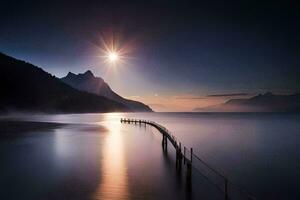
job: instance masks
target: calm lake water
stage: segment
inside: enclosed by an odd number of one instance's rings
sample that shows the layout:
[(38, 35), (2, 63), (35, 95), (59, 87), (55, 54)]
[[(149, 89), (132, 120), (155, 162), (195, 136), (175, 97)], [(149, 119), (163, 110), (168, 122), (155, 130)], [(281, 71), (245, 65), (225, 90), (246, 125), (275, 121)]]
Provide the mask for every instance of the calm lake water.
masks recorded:
[(237, 114), (205, 113), (201, 114), (193, 113), (138, 113), (124, 114), (115, 113), (111, 114), (94, 114), (10, 116), (10, 118), (26, 121), (62, 123), (62, 125), (40, 129), (30, 130), (25, 133), (21, 132), (13, 135), (5, 134), (5, 137), (0, 136), (0, 199), (224, 199), (222, 193), (208, 180), (197, 171), (193, 169), (192, 186), (187, 187), (184, 170), (179, 174), (175, 167), (175, 156), (173, 148), (169, 143), (167, 152), (163, 151), (161, 144), (161, 134), (153, 128), (136, 125), (120, 123), (120, 117), (126, 117), (152, 120), (165, 126), (187, 147), (193, 147), (195, 154), (208, 163), (234, 183), (246, 189), (258, 199), (300, 199), (300, 115), (282, 114)]

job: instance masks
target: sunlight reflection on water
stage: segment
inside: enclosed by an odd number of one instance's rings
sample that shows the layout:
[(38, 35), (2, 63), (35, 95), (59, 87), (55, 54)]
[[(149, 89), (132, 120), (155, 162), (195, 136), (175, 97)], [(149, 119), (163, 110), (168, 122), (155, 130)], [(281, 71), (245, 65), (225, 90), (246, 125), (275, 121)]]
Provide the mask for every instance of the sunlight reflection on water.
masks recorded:
[(124, 156), (123, 137), (120, 130), (120, 125), (119, 121), (120, 115), (116, 114), (105, 115), (104, 120), (107, 122), (103, 124), (108, 130), (108, 135), (105, 140), (102, 153), (102, 157), (100, 165), (102, 166), (100, 172), (102, 175), (102, 179), (96, 191), (96, 196), (95, 194), (96, 199), (128, 199), (128, 189), (126, 165), (126, 160)]

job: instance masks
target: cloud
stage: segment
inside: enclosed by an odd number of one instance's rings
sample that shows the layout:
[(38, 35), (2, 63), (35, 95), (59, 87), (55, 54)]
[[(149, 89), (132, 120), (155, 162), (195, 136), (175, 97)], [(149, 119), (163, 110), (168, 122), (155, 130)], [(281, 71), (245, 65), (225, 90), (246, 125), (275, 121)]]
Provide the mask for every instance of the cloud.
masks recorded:
[(224, 94), (218, 94), (208, 95), (205, 97), (228, 97), (243, 96), (247, 96), (250, 94), (246, 93), (226, 93)]

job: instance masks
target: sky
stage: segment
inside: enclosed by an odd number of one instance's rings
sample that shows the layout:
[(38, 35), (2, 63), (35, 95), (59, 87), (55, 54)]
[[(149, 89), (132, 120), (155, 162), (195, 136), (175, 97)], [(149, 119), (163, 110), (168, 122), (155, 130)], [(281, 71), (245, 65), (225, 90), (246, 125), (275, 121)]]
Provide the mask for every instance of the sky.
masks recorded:
[[(158, 111), (190, 111), (198, 107), (203, 107), (221, 103), (232, 98), (246, 98), (256, 94), (271, 91), (275, 93), (294, 93), (300, 91), (300, 85), (298, 79), (300, 75), (299, 59), (300, 47), (300, 6), (289, 1), (223, 1), (211, 0), (207, 2), (177, 1), (41, 1), (4, 1), (0, 5), (0, 51), (11, 56), (30, 62), (59, 77), (65, 76), (68, 72), (81, 73), (87, 70), (92, 70), (95, 75), (101, 77), (119, 94), (125, 97), (142, 101)], [(112, 45), (113, 41), (115, 48), (122, 52), (122, 61), (111, 65), (105, 61), (104, 44)]]

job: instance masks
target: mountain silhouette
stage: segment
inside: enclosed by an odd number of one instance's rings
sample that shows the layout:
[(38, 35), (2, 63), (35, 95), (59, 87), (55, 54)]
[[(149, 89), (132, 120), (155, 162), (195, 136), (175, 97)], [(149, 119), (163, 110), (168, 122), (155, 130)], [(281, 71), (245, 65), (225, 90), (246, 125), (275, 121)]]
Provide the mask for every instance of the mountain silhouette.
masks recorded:
[(110, 99), (123, 104), (135, 111), (146, 112), (152, 111), (150, 107), (140, 102), (127, 99), (124, 98), (119, 95), (113, 91), (110, 87), (103, 79), (99, 77), (95, 77), (93, 73), (89, 70), (84, 73), (75, 74), (70, 72), (65, 77), (61, 78), (62, 81), (67, 84), (74, 88), (79, 90), (84, 91), (109, 98)]
[(276, 95), (270, 92), (264, 94), (260, 94), (250, 98), (246, 99), (232, 99), (222, 104), (218, 105), (211, 106), (203, 108), (197, 108), (193, 111), (200, 112), (206, 112), (204, 111), (213, 112), (300, 112), (300, 94), (282, 95)]
[(11, 111), (50, 112), (66, 112), (71, 113), (94, 112), (130, 111), (132, 110), (125, 105), (107, 98), (100, 96), (77, 90), (62, 82), (61, 80), (39, 68), (31, 64), (8, 56), (4, 54), (0, 53), (0, 90), (1, 94), (0, 103), (0, 111), (4, 112)]

